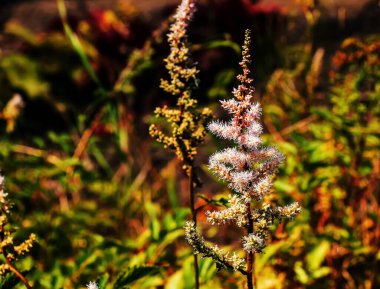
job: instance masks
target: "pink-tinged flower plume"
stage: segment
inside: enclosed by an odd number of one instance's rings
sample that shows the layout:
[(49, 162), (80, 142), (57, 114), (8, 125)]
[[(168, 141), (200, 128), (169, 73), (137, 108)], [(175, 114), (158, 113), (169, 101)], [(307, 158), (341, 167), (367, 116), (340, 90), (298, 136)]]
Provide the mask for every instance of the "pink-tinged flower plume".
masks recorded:
[[(270, 226), (277, 220), (292, 219), (299, 213), (300, 207), (298, 203), (283, 207), (274, 207), (262, 200), (268, 194), (272, 192), (272, 181), (279, 167), (284, 160), (284, 156), (275, 147), (263, 145), (262, 138), (263, 128), (260, 121), (262, 112), (261, 104), (254, 98), (253, 81), (250, 77), (250, 69), (251, 57), (249, 52), (250, 38), (249, 30), (247, 31), (243, 48), (241, 66), (243, 72), (237, 78), (240, 84), (231, 92), (235, 98), (221, 101), (221, 105), (230, 115), (232, 119), (225, 121), (215, 120), (208, 125), (208, 129), (217, 136), (234, 142), (235, 146), (215, 153), (209, 159), (209, 168), (223, 181), (227, 183), (232, 192), (225, 209), (214, 211), (207, 211), (207, 220), (213, 225), (221, 225), (234, 222), (238, 226), (246, 229), (248, 235), (242, 236), (242, 245), (246, 255), (246, 262), (238, 261), (239, 267), (232, 263), (239, 259), (229, 259), (227, 255), (220, 253), (218, 247), (206, 244), (189, 223), (186, 228), (186, 238), (197, 252), (212, 258), (221, 266), (227, 268), (240, 268), (240, 272), (247, 276), (248, 283), (252, 285), (252, 279), (248, 276), (252, 275), (253, 254), (262, 252), (266, 246), (266, 241), (269, 236)], [(242, 265), (246, 265), (246, 270), (241, 270)]]

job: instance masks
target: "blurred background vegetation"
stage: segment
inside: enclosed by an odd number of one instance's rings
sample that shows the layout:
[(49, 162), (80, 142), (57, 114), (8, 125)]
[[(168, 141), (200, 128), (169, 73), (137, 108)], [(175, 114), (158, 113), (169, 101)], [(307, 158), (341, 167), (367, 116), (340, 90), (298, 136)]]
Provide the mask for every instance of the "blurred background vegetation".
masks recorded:
[[(185, 176), (177, 169), (179, 161), (148, 136), (148, 128), (156, 105), (175, 104), (175, 99), (159, 90), (159, 79), (166, 76), (163, 60), (169, 52), (166, 40), (167, 26), (178, 1), (150, 1), (104, 0), (90, 1), (2, 0), (0, 4), (0, 166), (13, 207), (10, 221), (17, 230), (16, 239), (24, 240), (33, 231), (39, 240), (29, 255), (16, 264), (35, 288), (84, 288), (89, 281), (97, 281), (101, 288), (140, 288), (189, 289), (194, 287), (191, 250), (184, 240), (183, 226), (189, 215)], [(219, 100), (229, 97), (237, 75), (240, 49), (246, 27), (253, 29), (254, 73), (256, 92), (264, 107), (265, 140), (276, 145), (287, 158), (275, 183), (278, 204), (286, 204), (293, 200), (300, 202), (304, 209), (296, 220), (273, 229), (273, 241), (255, 261), (258, 289), (281, 288), (328, 288), (361, 289), (380, 288), (380, 40), (380, 9), (378, 1), (248, 0), (201, 0), (189, 33), (194, 57), (200, 69), (200, 86), (195, 96), (201, 105), (216, 109)], [(227, 192), (208, 172), (206, 165), (208, 155), (224, 144), (209, 136), (197, 159), (203, 182), (198, 201), (200, 226), (207, 227), (202, 210), (211, 206), (204, 200), (221, 197)], [(206, 259), (200, 262), (201, 288), (241, 288), (244, 281), (238, 274), (217, 271), (213, 263)], [(239, 245), (229, 227), (221, 235), (213, 230), (207, 231), (207, 238), (232, 246)], [(24, 288), (11, 273), (0, 280), (1, 288)]]

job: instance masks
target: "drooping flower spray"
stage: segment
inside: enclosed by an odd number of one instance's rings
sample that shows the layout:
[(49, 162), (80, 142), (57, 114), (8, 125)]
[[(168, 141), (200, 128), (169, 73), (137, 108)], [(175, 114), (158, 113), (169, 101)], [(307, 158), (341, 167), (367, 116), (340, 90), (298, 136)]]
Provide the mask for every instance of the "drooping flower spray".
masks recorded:
[(295, 217), (300, 210), (300, 205), (296, 203), (283, 207), (273, 207), (262, 198), (272, 190), (272, 180), (279, 166), (284, 161), (284, 156), (274, 147), (264, 147), (261, 140), (262, 128), (260, 123), (261, 111), (260, 103), (253, 101), (254, 88), (253, 81), (250, 77), (250, 71), (251, 57), (249, 49), (250, 43), (250, 31), (246, 30), (240, 65), (243, 71), (238, 77), (239, 85), (232, 93), (235, 98), (221, 101), (221, 106), (233, 116), (229, 122), (215, 121), (210, 123), (208, 127), (211, 132), (219, 137), (233, 141), (237, 146), (225, 149), (212, 155), (209, 160), (209, 168), (224, 181), (228, 183), (232, 193), (229, 199), (229, 206), (225, 209), (218, 211), (207, 211), (207, 220), (214, 225), (220, 225), (235, 222), (238, 227), (245, 228), (246, 234), (241, 239), (243, 248), (246, 253), (246, 257), (242, 258), (237, 254), (224, 251), (217, 246), (206, 243), (204, 239), (200, 237), (193, 222), (187, 222), (185, 228), (187, 241), (193, 246), (195, 252), (200, 254), (204, 257), (210, 257), (216, 261), (218, 268), (227, 268), (239, 271), (246, 276), (248, 288), (252, 289), (254, 285), (253, 266), (255, 253), (261, 253), (266, 246), (266, 241), (269, 236), (269, 227), (277, 220), (290, 219)]
[[(191, 57), (187, 34), (187, 27), (195, 11), (195, 0), (182, 0), (174, 16), (174, 21), (170, 28), (168, 35), (168, 40), (170, 47), (170, 54), (165, 60), (170, 80), (161, 80), (161, 86), (165, 92), (167, 92), (177, 98), (177, 105), (174, 109), (166, 106), (156, 108), (155, 112), (156, 118), (163, 118), (171, 127), (165, 132), (155, 124), (152, 124), (149, 129), (150, 135), (166, 147), (174, 151), (181, 162), (188, 177), (189, 187), (190, 206), (192, 215), (192, 223), (196, 226), (195, 194), (194, 190), (196, 186), (200, 184), (199, 180), (194, 169), (194, 158), (197, 153), (197, 146), (203, 141), (206, 134), (205, 125), (211, 117), (211, 111), (206, 108), (199, 110), (197, 107), (197, 101), (192, 96), (192, 92), (197, 86), (198, 81), (197, 77), (198, 71)], [(199, 289), (199, 281), (197, 255), (194, 253), (195, 288)]]

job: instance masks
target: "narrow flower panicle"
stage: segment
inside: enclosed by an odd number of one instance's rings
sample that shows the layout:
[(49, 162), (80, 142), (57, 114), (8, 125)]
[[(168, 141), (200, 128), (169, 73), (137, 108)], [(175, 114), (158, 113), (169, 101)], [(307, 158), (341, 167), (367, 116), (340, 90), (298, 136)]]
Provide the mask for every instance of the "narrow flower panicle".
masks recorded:
[(168, 129), (164, 130), (156, 124), (152, 124), (149, 129), (149, 133), (158, 142), (163, 144), (165, 148), (168, 148), (175, 152), (178, 158), (183, 164), (183, 168), (188, 174), (193, 162), (194, 158), (197, 153), (197, 146), (203, 141), (206, 134), (205, 125), (211, 117), (211, 111), (207, 108), (197, 109), (197, 100), (192, 98), (192, 91), (196, 88), (199, 81), (197, 77), (198, 71), (194, 62), (191, 57), (187, 34), (187, 28), (192, 18), (195, 11), (195, 0), (182, 0), (174, 16), (174, 21), (170, 28), (168, 35), (168, 41), (170, 48), (170, 54), (165, 60), (169, 79), (161, 79), (161, 87), (166, 92), (177, 97), (177, 107), (171, 108), (165, 106), (157, 108), (155, 111), (156, 118), (165, 118)]
[(185, 225), (185, 236), (188, 242), (193, 248), (196, 254), (200, 254), (204, 257), (209, 257), (216, 261), (218, 265), (222, 268), (230, 268), (236, 271), (241, 270), (245, 267), (246, 264), (245, 259), (239, 257), (235, 254), (230, 255), (229, 253), (222, 250), (216, 245), (211, 246), (205, 243), (204, 239), (198, 236), (194, 222), (188, 221)]

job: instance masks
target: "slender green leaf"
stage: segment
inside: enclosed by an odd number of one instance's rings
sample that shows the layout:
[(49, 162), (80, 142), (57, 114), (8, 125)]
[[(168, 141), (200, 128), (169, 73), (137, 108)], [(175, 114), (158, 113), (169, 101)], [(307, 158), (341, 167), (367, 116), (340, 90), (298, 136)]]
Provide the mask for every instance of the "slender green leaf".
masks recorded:
[(116, 289), (121, 289), (128, 288), (125, 286), (130, 285), (139, 280), (146, 277), (151, 276), (157, 275), (161, 272), (161, 268), (156, 266), (150, 266), (152, 267), (144, 266), (134, 266), (136, 267), (128, 268), (126, 272), (121, 273), (117, 278), (115, 282), (114, 287)]

